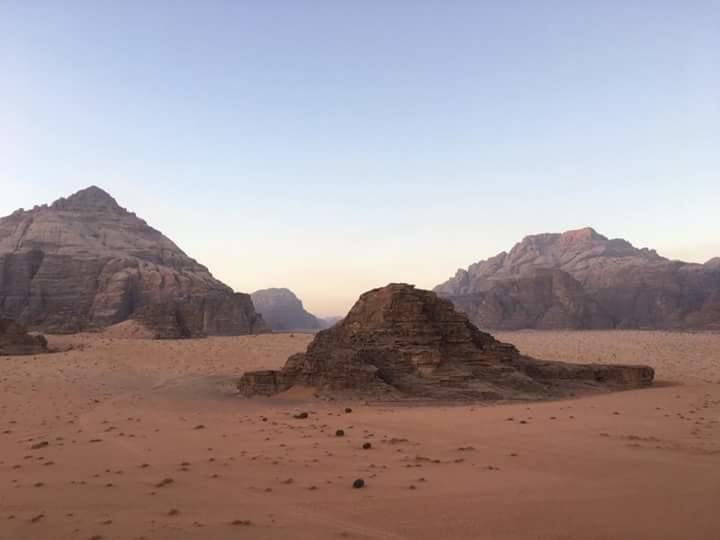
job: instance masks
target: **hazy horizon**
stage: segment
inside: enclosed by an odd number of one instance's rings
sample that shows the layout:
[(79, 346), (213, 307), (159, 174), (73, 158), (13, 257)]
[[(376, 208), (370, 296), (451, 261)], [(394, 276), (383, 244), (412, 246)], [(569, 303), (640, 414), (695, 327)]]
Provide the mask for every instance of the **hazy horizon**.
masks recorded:
[(700, 2), (555, 2), (542, 6), (532, 2), (479, 3), (475, 2), (367, 3), (348, 5), (322, 1), (289, 3), (204, 2), (95, 4), (9, 1), (0, 6), (0, 176), (0, 215), (49, 202), (95, 183), (235, 289), (243, 292), (272, 287), (290, 287), (316, 316), (342, 315), (362, 291), (399, 280), (430, 289), (473, 262), (509, 249), (526, 235), (590, 227), (609, 238), (620, 237), (672, 259), (702, 262), (719, 255), (720, 148), (720, 7)]

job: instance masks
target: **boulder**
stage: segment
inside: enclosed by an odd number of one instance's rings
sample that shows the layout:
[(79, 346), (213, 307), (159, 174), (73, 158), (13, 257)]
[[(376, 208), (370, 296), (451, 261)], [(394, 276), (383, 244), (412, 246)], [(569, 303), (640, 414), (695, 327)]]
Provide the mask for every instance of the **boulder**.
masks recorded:
[(24, 327), (9, 319), (0, 319), (0, 356), (29, 355), (34, 355), (48, 352), (47, 341), (45, 337), (41, 335), (30, 335)]
[(282, 370), (245, 373), (237, 384), (243, 395), (272, 395), (297, 385), (315, 387), (320, 393), (350, 397), (384, 399), (497, 400), (506, 399), (543, 399), (567, 396), (583, 391), (597, 391), (643, 387), (652, 383), (655, 371), (645, 366), (567, 364), (559, 362), (540, 361), (521, 355), (513, 345), (501, 342), (474, 326), (462, 312), (456, 310), (451, 302), (431, 292), (406, 284), (392, 284), (363, 294), (344, 319), (333, 327), (318, 333), (305, 352), (291, 356)]

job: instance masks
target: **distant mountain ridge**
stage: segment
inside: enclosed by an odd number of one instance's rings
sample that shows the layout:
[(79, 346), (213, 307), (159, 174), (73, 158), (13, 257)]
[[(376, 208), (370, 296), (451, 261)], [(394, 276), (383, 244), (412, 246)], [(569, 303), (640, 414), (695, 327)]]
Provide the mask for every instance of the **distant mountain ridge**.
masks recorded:
[(169, 239), (132, 213), (121, 207), (112, 196), (95, 185), (67, 197), (59, 199), (50, 205), (37, 206), (31, 210), (19, 210), (0, 220), (0, 316), (11, 318), (32, 329), (53, 333), (66, 333), (100, 329), (130, 319), (136, 320), (152, 330), (156, 337), (192, 337), (206, 335), (237, 335), (262, 331), (266, 327), (261, 317), (256, 313), (249, 295), (237, 293), (211, 275), (207, 268), (188, 256)]
[(436, 292), (451, 299), (479, 327), (506, 329), (535, 328), (688, 328), (709, 329), (720, 328), (720, 259), (709, 260), (705, 265), (669, 260), (646, 248), (638, 249), (624, 239), (609, 239), (589, 227), (560, 233), (545, 233), (526, 237), (509, 251), (471, 265), (435, 288)]
[(318, 330), (328, 326), (325, 322), (305, 310), (302, 301), (290, 290), (286, 288), (269, 288), (256, 291), (251, 294), (252, 299), (255, 306), (273, 331)]

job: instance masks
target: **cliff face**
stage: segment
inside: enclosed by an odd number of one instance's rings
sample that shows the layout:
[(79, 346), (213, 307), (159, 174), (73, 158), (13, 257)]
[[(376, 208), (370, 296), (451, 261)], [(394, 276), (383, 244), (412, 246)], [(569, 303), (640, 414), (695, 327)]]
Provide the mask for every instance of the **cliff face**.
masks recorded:
[(213, 277), (206, 268), (180, 250), (173, 242), (132, 213), (119, 206), (111, 196), (97, 187), (90, 187), (67, 198), (27, 211), (20, 210), (0, 220), (0, 315), (14, 319), (31, 329), (54, 333), (67, 333), (98, 329), (129, 319), (138, 319), (155, 332), (157, 337), (192, 337), (206, 335), (236, 335), (262, 331), (265, 327), (261, 317), (255, 312), (249, 295), (237, 293)]
[(669, 260), (648, 249), (638, 249), (623, 239), (609, 239), (588, 228), (559, 234), (543, 234), (527, 237), (508, 252), (474, 264), (435, 288), (436, 292), (451, 299), (478, 325), (491, 328), (720, 328), (720, 267), (713, 260), (703, 265)]
[(271, 288), (256, 291), (251, 295), (253, 303), (271, 329), (275, 331), (308, 330), (318, 330), (325, 326), (324, 322), (305, 310), (301, 300), (291, 291), (285, 288)]

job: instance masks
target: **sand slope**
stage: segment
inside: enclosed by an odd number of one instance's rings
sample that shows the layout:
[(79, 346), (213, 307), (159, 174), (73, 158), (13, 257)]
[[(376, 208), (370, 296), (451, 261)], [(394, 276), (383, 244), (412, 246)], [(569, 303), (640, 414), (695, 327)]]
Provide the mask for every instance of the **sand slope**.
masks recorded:
[[(204, 538), (313, 539), (336, 538), (416, 539), (511, 539), (720, 538), (720, 335), (647, 332), (518, 332), (499, 334), (498, 338), (515, 343), (522, 351), (547, 359), (649, 364), (657, 369), (657, 387), (563, 402), (482, 406), (406, 407), (317, 401), (303, 392), (274, 399), (246, 400), (238, 398), (230, 381), (246, 369), (281, 366), (288, 355), (304, 349), (312, 336), (268, 335), (167, 342), (87, 336), (50, 337), (51, 347), (76, 346), (74, 350), (46, 356), (0, 359), (0, 539), (167, 539)], [(364, 478), (368, 486), (357, 491), (350, 487), (355, 478)], [(296, 411), (310, 412), (308, 419), (292, 418)]]

